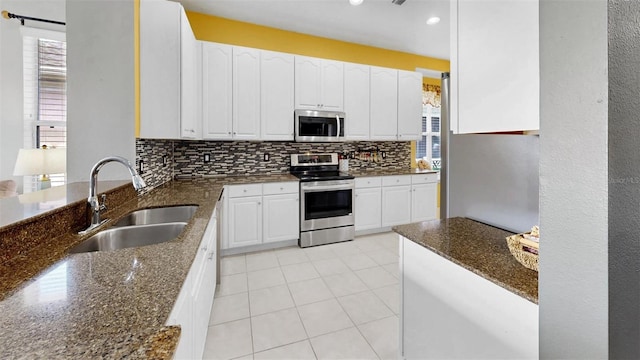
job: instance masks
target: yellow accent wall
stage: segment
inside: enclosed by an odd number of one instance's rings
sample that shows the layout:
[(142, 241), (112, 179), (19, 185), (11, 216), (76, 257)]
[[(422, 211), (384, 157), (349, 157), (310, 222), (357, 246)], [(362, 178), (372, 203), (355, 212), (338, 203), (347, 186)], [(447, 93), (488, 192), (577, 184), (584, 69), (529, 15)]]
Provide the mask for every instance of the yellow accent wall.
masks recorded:
[(449, 71), (449, 61), (402, 52), (390, 50), (288, 31), (195, 12), (187, 12), (187, 16), (197, 39), (202, 40), (302, 55), (386, 67), (415, 71), (416, 67), (444, 71)]

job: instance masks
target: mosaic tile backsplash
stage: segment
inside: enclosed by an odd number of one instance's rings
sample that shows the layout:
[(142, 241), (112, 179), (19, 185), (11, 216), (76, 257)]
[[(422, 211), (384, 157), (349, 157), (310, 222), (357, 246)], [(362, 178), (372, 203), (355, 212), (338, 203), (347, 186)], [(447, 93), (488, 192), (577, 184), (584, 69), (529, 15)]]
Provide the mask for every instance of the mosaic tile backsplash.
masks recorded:
[[(410, 167), (410, 159), (411, 147), (410, 142), (356, 142), (322, 143), (269, 142), (227, 141), (156, 140), (148, 139), (138, 139), (136, 143), (138, 163), (142, 159), (145, 169), (142, 176), (156, 186), (168, 180), (173, 176), (228, 175), (239, 175), (259, 173), (276, 174), (289, 172), (290, 154), (310, 152), (315, 153), (338, 153), (377, 152), (386, 154), (384, 158), (378, 158), (379, 162), (361, 160), (357, 158), (349, 160), (349, 169), (359, 171), (389, 169), (406, 169)], [(162, 158), (163, 154), (172, 154), (172, 175), (166, 167), (162, 167)], [(265, 154), (268, 154), (269, 161), (265, 161)], [(204, 159), (208, 154), (208, 162)]]
[(174, 163), (173, 140), (144, 139), (136, 139), (136, 168), (148, 186), (141, 191), (145, 193), (162, 184), (172, 179), (174, 172)]

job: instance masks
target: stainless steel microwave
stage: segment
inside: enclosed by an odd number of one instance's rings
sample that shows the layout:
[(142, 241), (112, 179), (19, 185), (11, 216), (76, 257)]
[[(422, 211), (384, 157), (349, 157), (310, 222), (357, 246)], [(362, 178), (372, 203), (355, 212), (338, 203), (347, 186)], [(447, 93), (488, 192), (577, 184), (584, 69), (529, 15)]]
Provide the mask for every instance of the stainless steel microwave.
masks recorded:
[(294, 110), (295, 141), (300, 142), (333, 142), (345, 140), (345, 112), (307, 110)]

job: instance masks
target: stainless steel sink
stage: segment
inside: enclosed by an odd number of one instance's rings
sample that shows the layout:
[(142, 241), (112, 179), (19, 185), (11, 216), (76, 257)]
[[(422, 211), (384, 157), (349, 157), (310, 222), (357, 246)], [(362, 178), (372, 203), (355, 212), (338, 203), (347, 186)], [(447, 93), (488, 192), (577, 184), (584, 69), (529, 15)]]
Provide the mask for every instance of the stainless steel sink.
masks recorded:
[(187, 222), (169, 222), (171, 223), (154, 224), (113, 228), (102, 231), (94, 235), (70, 250), (70, 253), (79, 253), (97, 251), (110, 251), (124, 248), (137, 247), (161, 243), (172, 240), (179, 236), (187, 224)]
[(188, 222), (197, 210), (198, 206), (194, 205), (185, 205), (183, 206), (175, 206), (154, 208), (139, 210), (130, 213), (114, 224), (113, 227), (119, 227), (139, 225), (156, 224), (172, 222)]

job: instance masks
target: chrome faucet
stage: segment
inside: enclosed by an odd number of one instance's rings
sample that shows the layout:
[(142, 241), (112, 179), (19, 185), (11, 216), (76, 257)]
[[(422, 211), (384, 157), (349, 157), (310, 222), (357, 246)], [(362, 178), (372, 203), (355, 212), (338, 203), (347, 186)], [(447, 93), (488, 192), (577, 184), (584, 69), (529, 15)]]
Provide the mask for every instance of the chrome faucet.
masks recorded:
[(146, 184), (139, 174), (136, 171), (128, 160), (119, 156), (112, 156), (104, 158), (96, 163), (92, 168), (90, 174), (90, 184), (88, 202), (89, 211), (91, 212), (91, 223), (89, 227), (79, 234), (84, 234), (94, 229), (104, 223), (106, 220), (101, 220), (100, 216), (100, 212), (106, 208), (105, 201), (105, 197), (103, 194), (103, 204), (100, 204), (97, 195), (97, 183), (98, 173), (104, 164), (111, 162), (118, 162), (128, 168), (132, 178), (133, 187), (137, 190), (144, 188)]

